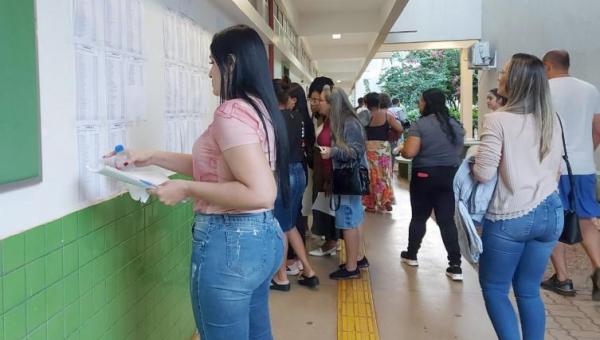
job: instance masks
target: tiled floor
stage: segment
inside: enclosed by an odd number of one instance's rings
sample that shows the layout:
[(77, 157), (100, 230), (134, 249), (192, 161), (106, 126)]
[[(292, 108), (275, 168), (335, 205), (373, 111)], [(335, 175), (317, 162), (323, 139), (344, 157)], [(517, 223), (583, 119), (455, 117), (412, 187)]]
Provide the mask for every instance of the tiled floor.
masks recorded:
[[(419, 258), (420, 265), (418, 269), (406, 267), (399, 262), (399, 252), (406, 247), (408, 224), (410, 220), (410, 204), (405, 182), (396, 190), (397, 202), (393, 214), (368, 214), (365, 223), (366, 245), (371, 266), (369, 271), (380, 339), (387, 340), (455, 339), (476, 340), (496, 338), (486, 313), (477, 278), (477, 273), (469, 264), (464, 264), (465, 279), (463, 283), (453, 283), (443, 274), (446, 267), (446, 255), (437, 226), (432, 220), (428, 225), (428, 229)], [(338, 322), (336, 310), (338, 293), (337, 283), (327, 278), (327, 274), (337, 266), (339, 259), (335, 257), (321, 258), (310, 257), (321, 279), (321, 286), (315, 292), (294, 284), (290, 293), (273, 292), (271, 296), (271, 309), (275, 338), (284, 340), (307, 339), (317, 340), (336, 339)], [(570, 262), (576, 286), (583, 291), (575, 298), (564, 298), (548, 292), (542, 292), (548, 310), (547, 339), (600, 339), (600, 303), (591, 301), (589, 276), (590, 268), (584, 254), (577, 246), (570, 250)]]

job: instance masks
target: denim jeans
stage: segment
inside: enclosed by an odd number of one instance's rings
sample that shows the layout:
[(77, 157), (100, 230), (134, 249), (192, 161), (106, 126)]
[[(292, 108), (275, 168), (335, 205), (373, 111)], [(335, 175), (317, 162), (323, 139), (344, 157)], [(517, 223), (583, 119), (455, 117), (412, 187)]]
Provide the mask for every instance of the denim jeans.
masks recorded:
[(288, 202), (288, 207), (284, 206), (283, 199), (279, 193), (275, 202), (274, 213), (283, 231), (287, 232), (297, 225), (298, 217), (302, 207), (302, 201), (305, 189), (306, 189), (306, 174), (302, 163), (291, 163), (289, 166), (289, 176), (290, 190)]
[(549, 257), (563, 229), (563, 209), (558, 193), (553, 193), (526, 215), (518, 218), (496, 221), (484, 220), (483, 231), (483, 252), (480, 258), (479, 278), (487, 310), (499, 340), (521, 340), (516, 314), (508, 297), (509, 290), (512, 284), (520, 315), (522, 336), (524, 340), (543, 340), (545, 329), (545, 314), (544, 305), (539, 293), (541, 282)]
[(195, 321), (202, 340), (259, 339), (272, 340), (268, 301), (269, 284), (272, 276), (280, 266), (283, 256), (283, 234), (272, 212), (231, 215), (212, 215), (196, 214), (193, 230), (193, 243), (190, 279), (190, 290)]

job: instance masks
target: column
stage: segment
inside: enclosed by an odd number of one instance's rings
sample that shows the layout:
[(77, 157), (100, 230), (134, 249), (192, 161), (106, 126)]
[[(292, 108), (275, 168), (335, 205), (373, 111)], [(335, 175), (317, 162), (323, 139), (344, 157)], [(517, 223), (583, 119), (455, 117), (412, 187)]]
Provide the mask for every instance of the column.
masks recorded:
[(473, 71), (468, 68), (468, 61), (469, 49), (464, 47), (461, 51), (460, 60), (460, 105), (461, 121), (465, 130), (465, 137), (468, 139), (473, 138), (473, 122), (472, 118), (473, 88)]

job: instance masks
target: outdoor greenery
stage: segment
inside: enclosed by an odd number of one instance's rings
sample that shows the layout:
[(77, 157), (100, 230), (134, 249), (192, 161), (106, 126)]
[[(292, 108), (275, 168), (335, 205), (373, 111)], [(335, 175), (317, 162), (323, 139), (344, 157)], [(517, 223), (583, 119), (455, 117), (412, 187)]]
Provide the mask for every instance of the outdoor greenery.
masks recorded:
[[(407, 53), (395, 53), (392, 57), (392, 67), (387, 68), (381, 75), (378, 83), (384, 91), (392, 97), (399, 99), (406, 109), (410, 120), (416, 120), (419, 116), (417, 108), (418, 100), (422, 92), (430, 88), (439, 88), (445, 93), (448, 99), (448, 105), (452, 115), (460, 119), (459, 109), (460, 91), (460, 50), (454, 49), (446, 50), (425, 50), (411, 51)], [(473, 81), (474, 93), (474, 104), (477, 103), (477, 80), (475, 76)], [(473, 117), (475, 124), (478, 114), (478, 109), (474, 106)]]

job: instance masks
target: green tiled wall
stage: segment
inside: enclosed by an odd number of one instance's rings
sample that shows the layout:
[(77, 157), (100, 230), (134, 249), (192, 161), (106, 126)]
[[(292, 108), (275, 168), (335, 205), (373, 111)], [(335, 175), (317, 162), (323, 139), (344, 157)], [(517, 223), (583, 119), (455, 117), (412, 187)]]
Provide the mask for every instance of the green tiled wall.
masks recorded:
[(189, 266), (191, 249), (190, 230), (193, 215), (190, 203), (168, 208), (156, 201), (145, 204), (134, 202), (125, 194), (20, 234), (0, 241), (0, 340), (39, 339), (104, 339), (108, 340), (129, 339), (189, 339), (194, 329), (193, 318), (188, 289)]

